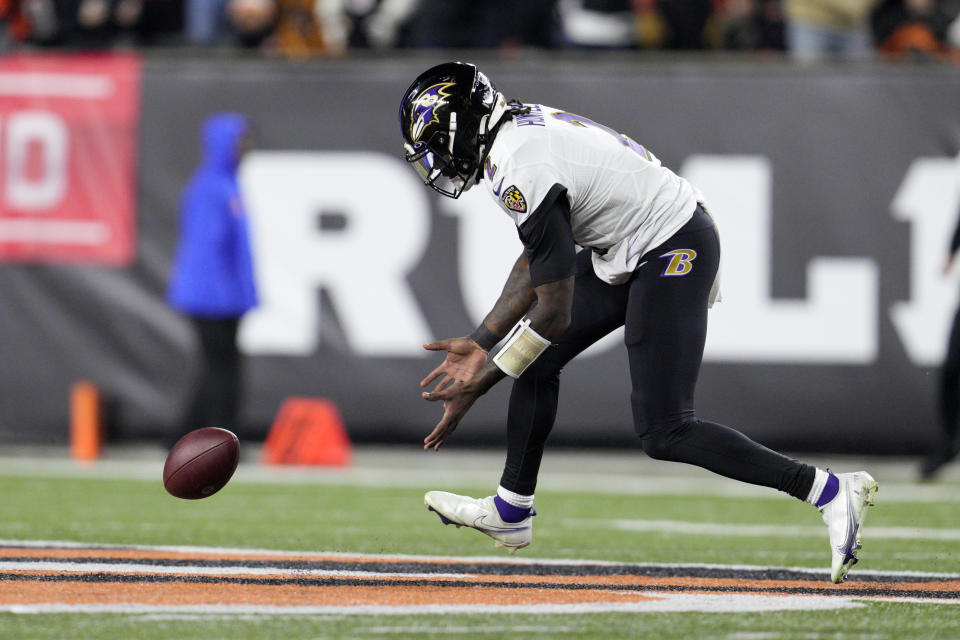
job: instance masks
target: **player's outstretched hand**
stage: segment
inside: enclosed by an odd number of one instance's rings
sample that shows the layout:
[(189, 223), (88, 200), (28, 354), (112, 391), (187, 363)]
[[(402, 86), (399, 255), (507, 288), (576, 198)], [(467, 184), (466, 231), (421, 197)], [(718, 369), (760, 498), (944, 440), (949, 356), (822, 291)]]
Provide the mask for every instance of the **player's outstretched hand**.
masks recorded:
[(444, 409), (443, 416), (432, 432), (424, 440), (424, 450), (434, 449), (438, 450), (445, 440), (457, 427), (463, 417), (481, 393), (460, 381), (455, 381), (442, 390), (430, 392), (423, 392), (422, 397), (430, 402), (442, 401)]
[(486, 361), (487, 352), (469, 337), (460, 337), (447, 339), (424, 345), (425, 349), (432, 351), (447, 351), (446, 359), (420, 382), (420, 387), (425, 387), (438, 378), (441, 378), (432, 392), (441, 391), (454, 381), (464, 382), (473, 377)]

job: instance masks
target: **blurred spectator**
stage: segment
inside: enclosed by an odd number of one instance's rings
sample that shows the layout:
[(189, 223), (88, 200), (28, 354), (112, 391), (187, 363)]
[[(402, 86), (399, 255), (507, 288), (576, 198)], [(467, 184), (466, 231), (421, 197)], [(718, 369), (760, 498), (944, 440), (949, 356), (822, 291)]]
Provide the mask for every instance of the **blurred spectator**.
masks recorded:
[(562, 46), (563, 40), (557, 0), (525, 0), (508, 4), (503, 15), (506, 17), (503, 38), (501, 46), (506, 48), (521, 47), (554, 48)]
[(324, 43), (328, 53), (342, 53), (350, 48), (372, 48), (381, 49), (397, 46), (401, 38), (401, 31), (419, 6), (419, 0), (317, 0), (315, 12), (322, 26)]
[(200, 343), (200, 366), (198, 379), (182, 425), (185, 430), (206, 426), (236, 427), (242, 376), (242, 361), (236, 338), (241, 317), (258, 304), (246, 211), (242, 200), (237, 178), (238, 166), (249, 141), (249, 125), (245, 117), (236, 114), (222, 113), (208, 117), (203, 127), (203, 157), (185, 189), (181, 202), (180, 235), (167, 293), (169, 304), (190, 318)]
[(458, 0), (0, 0), (0, 51), (23, 43), (95, 50), (117, 46), (188, 43), (201, 46), (239, 46), (289, 58), (344, 54), (357, 49), (425, 48), (498, 49), (506, 55), (519, 48), (637, 49), (762, 51), (787, 49), (797, 62), (869, 59), (874, 51), (873, 42), (884, 58), (960, 59), (960, 0), (483, 0), (475, 3)]
[(237, 45), (249, 49), (260, 49), (266, 53), (292, 58), (307, 57), (326, 48), (317, 14), (320, 0), (188, 0), (187, 31), (189, 43), (200, 45)]
[(0, 0), (0, 53), (17, 43), (26, 41), (30, 36), (30, 26), (22, 14), (19, 0)]
[(229, 0), (227, 7), (227, 14), (238, 42), (243, 46), (251, 48), (260, 47), (275, 30), (279, 13), (278, 0)]
[(785, 0), (786, 30), (786, 41), (791, 57), (798, 62), (807, 63), (828, 60), (863, 60), (871, 57), (872, 41), (868, 25), (869, 12), (877, 0)]
[(705, 48), (704, 30), (713, 12), (713, 0), (657, 0), (657, 7), (667, 28), (666, 37), (663, 45), (665, 49), (684, 50), (696, 50)]
[[(448, 0), (418, 0), (415, 7), (407, 7), (410, 16), (398, 29), (397, 46), (423, 48), (500, 49), (507, 53), (519, 47), (553, 48), (563, 45), (556, 0), (486, 0), (482, 2), (452, 2)], [(392, 0), (383, 0), (384, 5)]]
[(149, 0), (50, 0), (3, 0), (8, 7), (16, 29), (17, 39), (44, 46), (51, 45), (63, 45), (71, 48), (90, 49), (110, 48), (119, 43), (134, 44), (138, 38), (143, 19), (145, 2)]
[(84, 48), (107, 48), (115, 44), (118, 38), (122, 36), (129, 37), (137, 26), (143, 11), (143, 0), (61, 0), (63, 6), (70, 8), (70, 13), (64, 20), (68, 40), (72, 45)]
[(638, 45), (638, 38), (634, 0), (560, 0), (559, 7), (564, 38), (569, 46), (580, 48), (603, 49), (618, 49), (633, 48)]
[(137, 29), (138, 42), (142, 45), (167, 44), (182, 44), (184, 27), (184, 0), (144, 0), (141, 17)]
[(279, 0), (277, 17), (273, 32), (267, 44), (269, 49), (287, 58), (303, 58), (328, 48), (322, 33), (321, 25), (316, 14), (316, 2), (312, 0)]
[(230, 0), (185, 0), (185, 32), (188, 42), (195, 45), (203, 45), (226, 44), (232, 39), (232, 30), (227, 15), (227, 7)]
[(781, 0), (729, 0), (722, 6), (720, 19), (722, 23), (721, 47), (728, 50), (749, 51), (785, 50), (784, 25)]
[(946, 41), (948, 45), (952, 50), (954, 62), (960, 64), (960, 0), (951, 0), (945, 3), (945, 14), (952, 17), (950, 23), (947, 28), (946, 33)]
[(908, 57), (923, 59), (942, 59), (948, 52), (948, 31), (956, 14), (950, 15), (946, 4), (932, 0), (883, 0), (874, 10), (871, 17), (873, 32), (879, 50), (887, 58), (896, 59)]
[(419, 0), (419, 5), (411, 19), (408, 46), (416, 48), (451, 48), (464, 49), (497, 48), (503, 40), (502, 35), (506, 20), (502, 11), (505, 6), (503, 0), (490, 0), (483, 2), (470, 2), (462, 0)]
[[(56, 4), (51, 0), (20, 0), (20, 14), (27, 26), (25, 32), (29, 37), (30, 41), (39, 44), (55, 44), (62, 31), (61, 23)], [(15, 5), (18, 0), (11, 0)]]

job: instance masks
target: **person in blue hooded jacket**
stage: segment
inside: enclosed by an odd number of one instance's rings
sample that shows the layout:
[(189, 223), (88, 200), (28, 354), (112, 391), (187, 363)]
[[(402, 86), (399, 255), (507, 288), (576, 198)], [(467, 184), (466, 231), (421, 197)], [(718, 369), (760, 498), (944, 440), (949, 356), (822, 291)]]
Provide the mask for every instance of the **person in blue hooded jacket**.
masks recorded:
[(199, 379), (184, 419), (186, 429), (214, 426), (229, 428), (236, 423), (242, 379), (242, 360), (237, 343), (237, 333), (241, 317), (258, 304), (247, 218), (238, 183), (238, 168), (249, 139), (249, 122), (243, 115), (220, 112), (209, 117), (203, 125), (203, 158), (183, 192), (180, 213), (180, 234), (167, 294), (170, 305), (190, 318), (201, 344)]

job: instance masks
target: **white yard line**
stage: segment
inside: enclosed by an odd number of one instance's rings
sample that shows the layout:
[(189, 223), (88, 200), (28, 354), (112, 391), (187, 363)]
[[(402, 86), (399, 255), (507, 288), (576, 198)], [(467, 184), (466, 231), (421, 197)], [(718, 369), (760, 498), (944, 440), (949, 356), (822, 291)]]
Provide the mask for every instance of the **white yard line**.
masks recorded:
[(156, 606), (137, 604), (91, 605), (40, 604), (36, 605), (0, 605), (0, 611), (25, 614), (73, 613), (101, 613), (154, 614), (158, 613), (232, 615), (417, 615), (482, 614), (500, 613), (517, 614), (562, 614), (571, 615), (602, 612), (755, 612), (785, 610), (828, 610), (860, 607), (864, 604), (852, 598), (829, 596), (770, 596), (735, 594), (678, 594), (640, 591), (650, 597), (651, 601), (637, 602), (607, 602), (553, 605), (442, 605), (387, 606), (369, 605), (345, 606), (288, 606), (214, 605)]
[[(746, 524), (630, 519), (580, 519), (568, 518), (563, 521), (572, 527), (583, 528), (588, 527), (627, 531), (698, 535), (765, 537), (823, 537), (826, 533), (825, 526), (805, 526), (758, 524)], [(864, 527), (864, 536), (874, 539), (914, 539), (955, 541), (960, 540), (960, 529), (945, 529), (935, 528), (868, 526)]]

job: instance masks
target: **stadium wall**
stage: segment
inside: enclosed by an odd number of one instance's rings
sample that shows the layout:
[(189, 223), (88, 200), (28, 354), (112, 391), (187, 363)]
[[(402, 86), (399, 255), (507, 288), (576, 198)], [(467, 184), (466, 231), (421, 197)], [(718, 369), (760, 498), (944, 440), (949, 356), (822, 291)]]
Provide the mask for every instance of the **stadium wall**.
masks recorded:
[[(174, 248), (178, 195), (197, 159), (199, 123), (214, 110), (241, 110), (255, 121), (257, 150), (243, 163), (243, 185), (251, 213), (263, 306), (245, 320), (240, 339), (249, 359), (242, 425), (229, 425), (246, 437), (263, 437), (282, 399), (295, 395), (330, 397), (340, 407), (351, 435), (358, 441), (418, 442), (440, 418), (440, 408), (420, 400), (418, 382), (440, 359), (422, 351), (421, 343), (470, 332), (492, 303), (520, 246), (510, 222), (480, 193), (453, 202), (433, 195), (400, 160), (396, 107), (406, 83), (433, 58), (311, 63), (176, 59), (123, 60), (110, 77), (131, 92), (121, 112), (103, 119), (104, 109), (80, 109), (15, 85), (0, 94), (0, 174), (5, 197), (0, 222), (0, 441), (66, 442), (69, 386), (78, 379), (93, 380), (106, 394), (109, 435), (116, 439), (171, 437), (192, 382), (194, 340), (185, 321), (165, 305), (163, 294)], [(645, 64), (591, 58), (504, 62), (490, 59), (483, 68), (505, 94), (578, 112), (638, 140), (703, 191), (724, 243), (722, 301), (713, 309), (697, 410), (780, 449), (915, 453), (935, 436), (935, 377), (960, 284), (939, 274), (959, 208), (960, 86), (954, 69), (905, 67), (820, 68), (677, 63)], [(633, 442), (625, 351), (615, 334), (566, 368), (554, 443), (624, 447)], [(24, 211), (11, 204), (13, 179), (48, 207), (75, 196), (93, 217), (129, 210), (129, 220), (88, 241), (103, 251), (71, 249), (72, 227), (48, 229), (49, 210)], [(502, 443), (507, 383), (479, 401), (455, 437), (457, 442)], [(23, 113), (59, 116), (62, 125), (35, 125), (39, 156), (32, 169), (12, 178), (11, 123), (29, 120)], [(56, 188), (46, 184), (54, 151), (69, 169)], [(92, 67), (54, 66), (59, 72), (95, 76), (103, 58)], [(0, 73), (49, 72), (29, 62)], [(115, 143), (113, 147), (74, 143), (91, 135)], [(136, 199), (127, 207), (120, 187), (128, 182)]]

